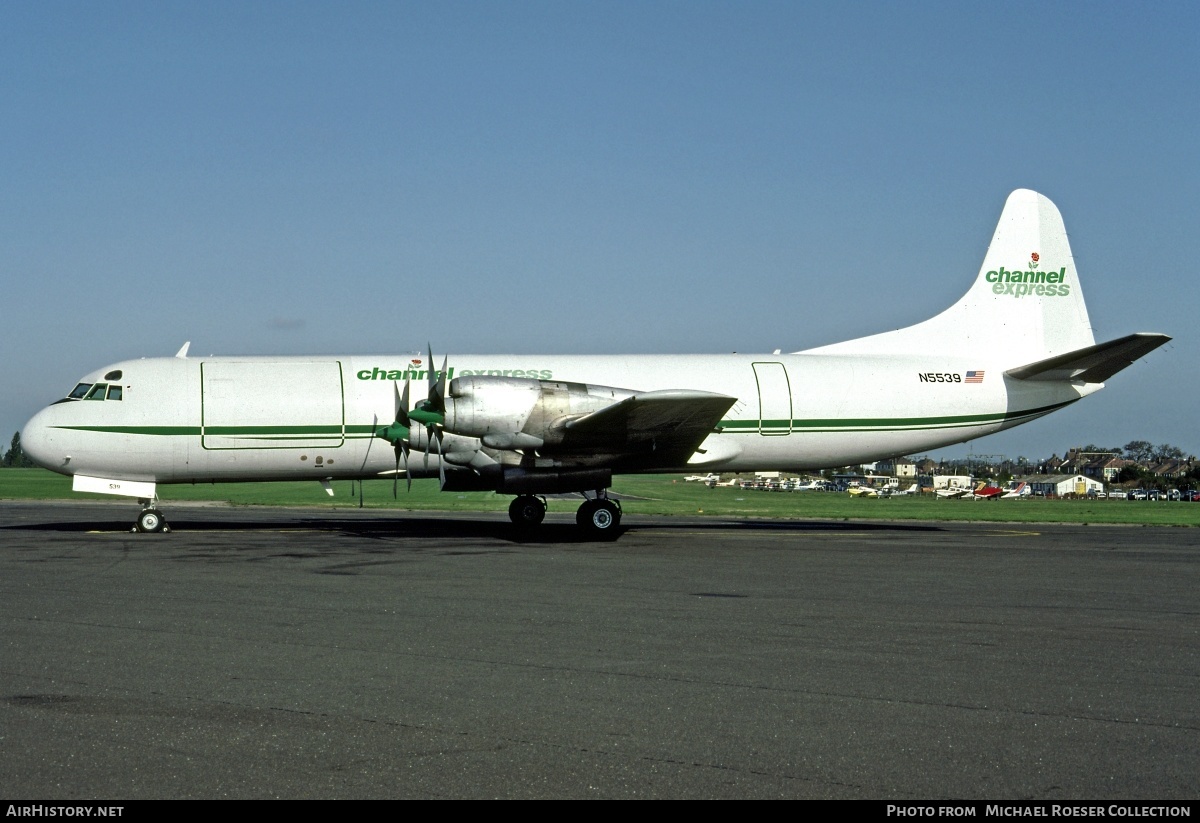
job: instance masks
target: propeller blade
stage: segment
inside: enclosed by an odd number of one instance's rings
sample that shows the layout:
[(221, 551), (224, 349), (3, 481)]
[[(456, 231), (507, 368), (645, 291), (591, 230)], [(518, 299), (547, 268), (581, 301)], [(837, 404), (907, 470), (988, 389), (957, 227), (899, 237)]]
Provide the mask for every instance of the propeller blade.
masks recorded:
[(394, 383), (397, 399), (397, 404), (396, 421), (408, 428), (410, 423), (409, 416), (409, 399), (411, 378), (406, 378), (404, 389), (401, 395), (398, 385)]
[[(366, 467), (369, 461), (370, 453), (374, 438), (369, 438), (367, 441), (367, 446), (364, 453), (364, 458), (360, 470), (365, 470)], [(378, 415), (373, 415), (371, 427), (372, 431), (378, 432)]]
[(427, 399), (431, 406), (431, 410), (436, 410), (432, 405), (435, 399), (435, 377), (433, 369), (434, 361), (432, 351), (431, 344), (427, 344), (428, 348), (428, 361), (427, 378), (428, 386)]
[(439, 431), (439, 435), (436, 440), (439, 460), (439, 476), (440, 484), (439, 489), (444, 488), (446, 479), (445, 470), (445, 462), (443, 458), (442, 443), (442, 439)]
[(436, 396), (436, 410), (445, 416), (446, 410), (445, 399), (445, 395), (448, 371), (448, 355), (444, 357), (443, 362), (434, 391)]

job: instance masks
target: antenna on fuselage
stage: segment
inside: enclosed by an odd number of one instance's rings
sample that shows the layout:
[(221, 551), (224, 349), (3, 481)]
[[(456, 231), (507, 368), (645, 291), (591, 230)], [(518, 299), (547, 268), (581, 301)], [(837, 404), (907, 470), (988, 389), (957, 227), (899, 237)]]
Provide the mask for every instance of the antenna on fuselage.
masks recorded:
[(175, 355), (175, 358), (186, 359), (188, 350), (190, 346), (190, 341), (186, 341), (178, 351)]

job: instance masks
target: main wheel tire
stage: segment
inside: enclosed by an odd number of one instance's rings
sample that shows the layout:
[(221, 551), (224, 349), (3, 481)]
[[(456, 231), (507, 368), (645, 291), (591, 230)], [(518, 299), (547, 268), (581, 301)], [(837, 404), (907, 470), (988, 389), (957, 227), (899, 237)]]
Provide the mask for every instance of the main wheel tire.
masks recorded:
[(166, 524), (163, 516), (160, 511), (153, 509), (145, 509), (139, 515), (136, 522), (136, 527), (139, 532), (148, 533), (157, 533), (163, 531)]
[(615, 539), (618, 535), (621, 516), (620, 508), (610, 500), (602, 499), (598, 500), (587, 500), (580, 507), (577, 513), (577, 524), (592, 536), (601, 539)]
[(542, 500), (532, 495), (522, 495), (515, 498), (510, 504), (508, 512), (511, 521), (519, 527), (534, 527), (543, 522), (546, 512), (546, 506)]
[(587, 528), (591, 518), (591, 514), (598, 501), (590, 499), (586, 499), (579, 507), (576, 514), (576, 522), (579, 527), (583, 529)]

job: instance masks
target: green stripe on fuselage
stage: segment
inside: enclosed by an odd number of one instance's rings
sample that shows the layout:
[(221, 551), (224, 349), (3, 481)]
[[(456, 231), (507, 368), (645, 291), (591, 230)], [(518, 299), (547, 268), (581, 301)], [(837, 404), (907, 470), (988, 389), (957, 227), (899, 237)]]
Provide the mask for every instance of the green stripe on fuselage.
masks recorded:
[[(981, 414), (900, 418), (829, 418), (797, 419), (790, 421), (790, 428), (804, 432), (913, 430), (963, 427), (982, 424), (1007, 422), (1046, 414), (1075, 402), (1071, 400), (1051, 405), (1023, 410)], [(367, 437), (374, 435), (374, 424), (354, 424), (343, 427), (336, 425), (304, 426), (223, 426), (202, 428), (198, 426), (61, 426), (56, 428), (71, 430), (156, 436), (210, 436), (305, 439), (343, 435)], [(721, 421), (717, 428), (734, 433), (753, 433), (763, 429), (788, 429), (789, 420), (738, 419)]]

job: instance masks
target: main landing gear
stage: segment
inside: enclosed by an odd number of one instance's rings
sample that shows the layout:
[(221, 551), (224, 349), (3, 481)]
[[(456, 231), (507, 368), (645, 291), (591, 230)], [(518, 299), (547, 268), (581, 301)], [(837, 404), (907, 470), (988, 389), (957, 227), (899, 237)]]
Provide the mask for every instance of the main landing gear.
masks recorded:
[(143, 533), (149, 533), (170, 532), (171, 530), (161, 511), (154, 508), (151, 500), (141, 500), (143, 508), (136, 521), (132, 531)]
[(591, 499), (586, 499), (576, 512), (576, 523), (593, 538), (612, 540), (618, 536), (622, 511), (618, 502), (610, 500), (606, 495)]
[(530, 528), (537, 526), (544, 520), (547, 507), (544, 498), (531, 495), (520, 495), (513, 500), (509, 507), (508, 513), (511, 521), (519, 527)]
[[(618, 536), (622, 511), (619, 503), (608, 498), (606, 490), (597, 490), (595, 498), (586, 498), (577, 511), (576, 518), (577, 525), (592, 539), (614, 539)], [(514, 524), (522, 528), (534, 528), (543, 522), (546, 512), (546, 503), (544, 498), (527, 494), (516, 497), (509, 506), (509, 517)]]

